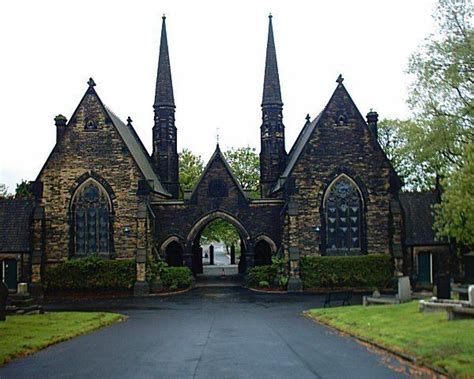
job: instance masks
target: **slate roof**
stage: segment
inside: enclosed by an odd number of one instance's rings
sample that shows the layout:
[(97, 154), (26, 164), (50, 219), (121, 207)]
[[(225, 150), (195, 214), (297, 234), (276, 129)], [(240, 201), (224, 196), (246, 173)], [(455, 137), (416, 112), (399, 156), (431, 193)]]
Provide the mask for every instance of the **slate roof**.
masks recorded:
[(435, 191), (433, 192), (422, 192), (402, 193), (398, 194), (405, 217), (405, 243), (410, 246), (433, 245), (441, 245), (446, 244), (446, 241), (436, 239), (435, 233), (433, 229), (434, 219), (434, 214), (433, 205), (439, 203), (439, 193)]
[(172, 196), (164, 189), (158, 176), (155, 172), (151, 163), (149, 156), (137, 134), (131, 126), (128, 126), (117, 117), (109, 108), (105, 107), (106, 110), (110, 118), (130, 152), (146, 180), (153, 181), (153, 190), (167, 196)]
[(31, 200), (15, 199), (2, 199), (0, 202), (0, 253), (21, 252), (30, 252), (30, 225), (33, 209), (33, 203)]

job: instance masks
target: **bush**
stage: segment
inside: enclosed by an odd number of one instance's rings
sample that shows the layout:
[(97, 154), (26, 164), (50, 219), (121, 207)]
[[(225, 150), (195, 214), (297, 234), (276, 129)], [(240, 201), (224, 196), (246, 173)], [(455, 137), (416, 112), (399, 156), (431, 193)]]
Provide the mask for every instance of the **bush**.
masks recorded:
[(372, 254), (368, 255), (343, 257), (338, 256), (332, 257), (312, 257), (303, 257), (301, 260), (301, 276), (304, 288), (335, 288), (340, 287), (363, 288), (384, 288), (389, 285), (393, 272), (393, 264), (392, 257), (387, 254)]
[(170, 288), (170, 289), (185, 288), (189, 287), (192, 283), (193, 279), (193, 275), (191, 271), (188, 267), (164, 267), (161, 272), (161, 279), (163, 286)]
[(253, 287), (257, 287), (262, 282), (273, 283), (277, 273), (277, 268), (272, 265), (263, 265), (261, 266), (257, 266), (250, 269), (246, 276), (246, 282), (247, 286)]
[(259, 282), (258, 286), (261, 288), (269, 288), (270, 286), (269, 282), (265, 281), (260, 281), (262, 282)]
[(83, 258), (72, 259), (53, 267), (46, 267), (44, 275), (45, 288), (49, 291), (98, 291), (121, 290), (127, 290), (132, 289), (136, 279), (136, 265), (134, 260), (107, 260), (94, 256)]

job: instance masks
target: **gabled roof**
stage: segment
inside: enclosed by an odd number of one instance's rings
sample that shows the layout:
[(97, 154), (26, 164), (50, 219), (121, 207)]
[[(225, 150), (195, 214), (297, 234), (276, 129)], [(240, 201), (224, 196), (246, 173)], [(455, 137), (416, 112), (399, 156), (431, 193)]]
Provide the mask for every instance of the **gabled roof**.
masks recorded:
[[(278, 180), (272, 190), (272, 194), (282, 189), (284, 182), (291, 173), (304, 148), (307, 144), (314, 131), (320, 124), (326, 110), (333, 101), (338, 92), (343, 92), (345, 96), (349, 99), (351, 106), (355, 108), (356, 115), (367, 128), (368, 128), (365, 120), (352, 99), (342, 82), (343, 81), (341, 74), (337, 80), (338, 84), (330, 99), (324, 108), (312, 122), (306, 122), (306, 123), (297, 138), (288, 155), (287, 164), (281, 176), (285, 180)], [(377, 141), (376, 145), (382, 153), (386, 160), (388, 161), (391, 168), (397, 179), (401, 182), (393, 167)]]
[(143, 144), (134, 130), (123, 122), (108, 108), (104, 106), (105, 109), (110, 118), (138, 166), (146, 180), (153, 181), (153, 185), (152, 190), (167, 196), (171, 196), (168, 191), (166, 191), (162, 185), (160, 180), (154, 170), (149, 158), (148, 154), (145, 153)]
[(440, 201), (438, 191), (432, 192), (414, 192), (400, 193), (399, 198), (405, 217), (405, 244), (411, 246), (434, 245), (439, 245), (446, 244), (446, 241), (441, 240), (441, 241), (436, 238), (436, 234), (433, 229), (434, 219), (434, 211), (433, 206)]
[(231, 167), (229, 165), (220, 149), (219, 144), (217, 144), (215, 150), (213, 154), (209, 160), (198, 181), (191, 194), (191, 198), (195, 197), (198, 189), (203, 180), (206, 176), (211, 167), (213, 162), (219, 159), (223, 164), (231, 178), (238, 190), (246, 200), (247, 197), (239, 181), (236, 177), (232, 171)]
[(95, 96), (106, 113), (125, 144), (145, 179), (150, 182), (153, 182), (152, 190), (165, 196), (171, 197), (170, 193), (164, 189), (158, 176), (154, 170), (151, 160), (144, 146), (133, 127), (132, 125), (128, 126), (124, 123), (107, 107), (103, 103), (94, 88), (95, 84), (92, 78), (88, 82), (89, 86), (74, 112), (67, 125), (64, 133), (60, 136), (39, 173), (36, 180), (40, 177), (44, 169), (57, 148), (59, 143), (64, 137), (70, 125), (75, 119), (76, 114), (87, 95), (93, 95)]
[(30, 241), (30, 223), (34, 205), (31, 200), (17, 199), (2, 199), (0, 202), (0, 253), (13, 252), (29, 252), (31, 248)]

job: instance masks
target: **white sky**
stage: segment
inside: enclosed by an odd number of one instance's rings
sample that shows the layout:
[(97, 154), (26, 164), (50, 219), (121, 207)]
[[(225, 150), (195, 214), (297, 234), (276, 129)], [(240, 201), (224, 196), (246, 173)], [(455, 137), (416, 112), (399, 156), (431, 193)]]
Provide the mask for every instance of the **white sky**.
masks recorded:
[(259, 150), (259, 134), (264, 65), (268, 23), (267, 13), (272, 13), (283, 100), (287, 151), (292, 146), (308, 112), (313, 118), (324, 107), (335, 88), (338, 74), (343, 73), (346, 86), (364, 116), (373, 107), (381, 117), (406, 117), (410, 114), (405, 102), (409, 77), (405, 72), (409, 57), (433, 29), (434, 0), (336, 0), (280, 1), (276, 0), (240, 1), (170, 1), (25, 0), (21, 1), (2, 1), (0, 5), (0, 97), (1, 117), (0, 152), (0, 183), (5, 183), (11, 192), (21, 179), (34, 180), (55, 143), (54, 116), (61, 113), (69, 118), (86, 90), (88, 77), (92, 76), (97, 84), (96, 89), (103, 102), (124, 120), (130, 115), (142, 140), (150, 152), (153, 121), (153, 102), (162, 14), (166, 12), (168, 37), (175, 98), (179, 150), (186, 147), (208, 159), (214, 150), (218, 127), (222, 148), (251, 145)]

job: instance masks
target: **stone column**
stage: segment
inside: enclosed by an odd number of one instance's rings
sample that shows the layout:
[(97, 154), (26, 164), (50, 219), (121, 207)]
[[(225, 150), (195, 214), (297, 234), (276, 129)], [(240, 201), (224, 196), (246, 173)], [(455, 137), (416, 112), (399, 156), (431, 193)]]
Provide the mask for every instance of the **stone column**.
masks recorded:
[(289, 265), (290, 263), (289, 271), (288, 292), (298, 292), (302, 291), (303, 287), (302, 281), (300, 277), (300, 251), (298, 243), (297, 224), (298, 207), (296, 203), (290, 200), (288, 204), (288, 211), (287, 215), (288, 219), (289, 245), (288, 249), (289, 253)]
[(134, 296), (142, 296), (149, 293), (149, 285), (146, 279), (147, 246), (147, 207), (145, 201), (141, 201), (138, 203), (137, 218), (137, 238), (136, 261), (136, 281), (134, 285)]
[(391, 251), (393, 255), (394, 261), (395, 272), (394, 273), (395, 276), (399, 276), (403, 275), (405, 267), (404, 266), (404, 255), (402, 241), (403, 219), (400, 203), (396, 200), (392, 200), (390, 203), (391, 221), (392, 222)]
[(44, 207), (38, 206), (34, 208), (32, 231), (32, 244), (31, 267), (31, 282), (29, 285), (29, 291), (32, 296), (36, 298), (42, 298), (44, 294), (44, 287), (42, 281), (42, 270), (44, 251), (44, 241), (43, 237), (44, 221)]

